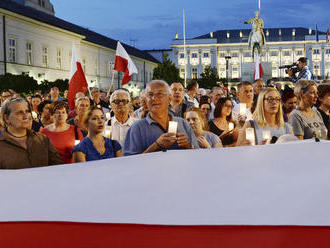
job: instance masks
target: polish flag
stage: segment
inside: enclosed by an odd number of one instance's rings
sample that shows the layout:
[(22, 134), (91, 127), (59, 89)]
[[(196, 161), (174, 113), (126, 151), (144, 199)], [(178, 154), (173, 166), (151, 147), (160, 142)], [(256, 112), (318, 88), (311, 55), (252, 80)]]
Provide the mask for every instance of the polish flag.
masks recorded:
[(330, 36), (329, 26), (327, 26), (326, 38), (326, 42), (329, 43), (329, 34)]
[(75, 45), (73, 43), (72, 52), (71, 73), (70, 77), (68, 95), (68, 101), (69, 107), (72, 111), (75, 107), (75, 96), (77, 92), (81, 92), (85, 94), (88, 89), (88, 84), (80, 62), (78, 57), (76, 51)]
[(131, 80), (131, 75), (134, 73), (138, 73), (138, 71), (135, 65), (126, 51), (119, 41), (118, 41), (117, 45), (115, 62), (114, 69), (114, 70), (118, 71), (123, 72), (125, 73), (123, 78), (122, 81), (122, 85), (126, 84), (127, 83)]
[(254, 80), (259, 79), (261, 79), (263, 77), (264, 73), (260, 60), (259, 54), (257, 52), (256, 57), (255, 71), (254, 74)]

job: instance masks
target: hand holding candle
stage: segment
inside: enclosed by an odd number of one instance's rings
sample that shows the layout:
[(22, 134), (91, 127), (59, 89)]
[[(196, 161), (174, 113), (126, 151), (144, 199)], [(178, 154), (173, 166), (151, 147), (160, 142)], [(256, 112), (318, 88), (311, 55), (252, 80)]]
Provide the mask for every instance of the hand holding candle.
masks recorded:
[(234, 128), (234, 123), (230, 122), (228, 124), (228, 131), (232, 131)]
[(271, 134), (270, 130), (263, 130), (262, 134), (263, 136), (263, 140), (266, 140), (267, 142), (268, 143), (271, 139)]
[(239, 114), (243, 116), (247, 115), (246, 114), (247, 109), (246, 108), (246, 104), (244, 103), (240, 103), (239, 106)]
[(253, 146), (255, 142), (254, 128), (246, 128), (246, 140), (249, 140), (252, 144)]
[(174, 121), (169, 121), (168, 132), (169, 133), (177, 133), (177, 130), (178, 122)]
[(111, 138), (111, 126), (105, 126), (104, 135), (106, 138)]

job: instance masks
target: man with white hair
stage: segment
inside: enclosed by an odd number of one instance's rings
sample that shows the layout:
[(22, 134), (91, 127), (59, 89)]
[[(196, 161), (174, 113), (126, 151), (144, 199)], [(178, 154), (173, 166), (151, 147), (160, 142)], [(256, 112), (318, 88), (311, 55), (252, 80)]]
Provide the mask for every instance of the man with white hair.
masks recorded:
[(220, 98), (225, 97), (223, 90), (222, 91), (221, 87), (216, 86), (212, 88), (211, 95), (211, 110), (209, 118), (210, 120), (214, 119), (214, 114), (215, 106)]
[[(171, 149), (186, 149), (197, 148), (199, 147), (193, 131), (190, 125), (182, 117), (176, 117), (172, 114), (169, 114), (169, 105), (171, 98), (170, 89), (167, 83), (161, 80), (154, 80), (147, 84), (146, 91), (146, 101), (149, 111), (147, 117), (134, 123), (130, 129), (128, 130), (124, 146), (123, 153), (125, 156), (143, 153), (147, 153)], [(175, 131), (169, 132), (169, 125), (170, 121), (176, 122), (177, 126), (177, 130)]]
[(118, 89), (114, 91), (110, 97), (110, 102), (114, 115), (110, 120), (108, 124), (112, 125), (111, 126), (111, 139), (116, 140), (120, 143), (121, 147), (122, 145), (123, 147), (126, 136), (128, 130), (137, 120), (129, 115), (130, 106), (129, 108), (130, 100), (130, 96), (129, 92), (125, 89)]

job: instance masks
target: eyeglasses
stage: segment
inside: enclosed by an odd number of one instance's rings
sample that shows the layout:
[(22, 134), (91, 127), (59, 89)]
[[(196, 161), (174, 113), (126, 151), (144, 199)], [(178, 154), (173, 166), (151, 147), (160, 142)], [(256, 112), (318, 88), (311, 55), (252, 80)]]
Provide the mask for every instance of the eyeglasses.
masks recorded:
[(264, 100), (270, 103), (277, 102), (275, 103), (279, 103), (281, 100), (281, 98), (274, 98), (268, 97), (270, 98), (265, 98)]
[(120, 105), (118, 104), (123, 103), (123, 105), (125, 105), (129, 103), (130, 102), (126, 99), (122, 99), (122, 100), (117, 99), (115, 100), (114, 100), (111, 102), (117, 105)]
[(161, 92), (157, 93), (149, 92), (147, 94), (148, 99), (149, 98), (155, 98), (159, 99), (164, 97), (168, 94)]

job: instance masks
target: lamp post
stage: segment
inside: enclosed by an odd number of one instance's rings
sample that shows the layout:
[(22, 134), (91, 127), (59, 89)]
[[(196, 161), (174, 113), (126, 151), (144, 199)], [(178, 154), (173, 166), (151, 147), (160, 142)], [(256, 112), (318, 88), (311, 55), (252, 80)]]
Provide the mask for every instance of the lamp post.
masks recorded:
[(225, 56), (226, 64), (226, 75), (227, 85), (229, 81), (229, 61), (231, 58), (231, 56)]

